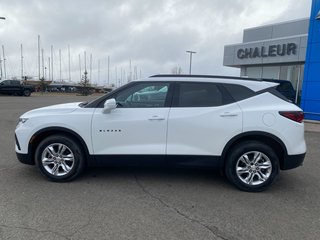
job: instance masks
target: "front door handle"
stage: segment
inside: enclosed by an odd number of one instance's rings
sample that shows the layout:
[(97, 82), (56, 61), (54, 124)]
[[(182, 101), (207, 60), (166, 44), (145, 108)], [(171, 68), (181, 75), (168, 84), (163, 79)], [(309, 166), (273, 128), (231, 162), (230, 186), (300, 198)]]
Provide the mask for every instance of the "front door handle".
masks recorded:
[(238, 116), (238, 114), (229, 112), (225, 112), (219, 115), (222, 117), (233, 117)]
[(149, 116), (149, 120), (164, 120), (166, 119), (162, 116), (154, 115), (150, 117)]

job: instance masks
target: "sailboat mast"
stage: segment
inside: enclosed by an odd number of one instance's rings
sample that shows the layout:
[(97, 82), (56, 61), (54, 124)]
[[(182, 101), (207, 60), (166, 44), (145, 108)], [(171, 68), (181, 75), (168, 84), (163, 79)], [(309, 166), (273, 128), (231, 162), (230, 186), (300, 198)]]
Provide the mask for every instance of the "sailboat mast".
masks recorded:
[(2, 64), (1, 52), (0, 55), (0, 80), (4, 79), (3, 78)]
[(80, 76), (80, 82), (82, 80), (82, 76), (81, 67), (81, 56), (79, 53), (79, 62)]
[(50, 61), (50, 57), (48, 57), (48, 65), (49, 79), (47, 80), (51, 80), (51, 68)]
[(92, 83), (92, 54), (90, 54), (90, 75), (89, 76), (91, 77), (89, 78)]
[(54, 81), (53, 70), (53, 45), (51, 45), (51, 80)]
[(24, 65), (23, 60), (23, 46), (21, 43), (21, 78), (23, 81), (24, 77), (24, 71), (23, 66), (24, 68), (23, 63)]
[(40, 74), (40, 35), (38, 35), (38, 75), (39, 81), (41, 77), (40, 76), (41, 72)]
[(45, 79), (45, 72), (44, 67), (45, 69), (44, 62), (44, 50), (42, 47), (41, 51), (41, 55), (42, 69), (42, 79)]
[(98, 61), (98, 84), (100, 84), (100, 58)]
[(60, 82), (62, 82), (62, 76), (61, 63), (61, 49), (59, 49), (59, 59), (60, 63), (59, 61), (60, 69), (60, 77), (59, 75), (60, 79)]
[(71, 69), (70, 54), (70, 45), (68, 45), (68, 64), (69, 78), (69, 82), (71, 82)]
[(7, 79), (6, 70), (6, 61), (5, 54), (4, 45), (2, 45), (3, 59), (4, 74), (4, 78)]
[(107, 81), (108, 79), (107, 85), (109, 88), (110, 84), (110, 56), (108, 56), (108, 76)]

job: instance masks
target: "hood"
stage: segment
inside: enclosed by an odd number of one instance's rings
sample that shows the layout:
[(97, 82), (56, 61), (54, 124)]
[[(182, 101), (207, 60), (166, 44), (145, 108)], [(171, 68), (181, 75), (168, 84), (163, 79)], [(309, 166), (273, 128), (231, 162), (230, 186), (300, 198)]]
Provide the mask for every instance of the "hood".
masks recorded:
[(79, 108), (80, 108), (79, 105), (81, 102), (76, 102), (74, 103), (70, 103), (53, 105), (45, 107), (35, 109), (27, 112), (22, 115), (21, 117), (26, 117), (26, 118), (38, 115), (42, 115), (59, 114), (63, 114), (70, 113)]

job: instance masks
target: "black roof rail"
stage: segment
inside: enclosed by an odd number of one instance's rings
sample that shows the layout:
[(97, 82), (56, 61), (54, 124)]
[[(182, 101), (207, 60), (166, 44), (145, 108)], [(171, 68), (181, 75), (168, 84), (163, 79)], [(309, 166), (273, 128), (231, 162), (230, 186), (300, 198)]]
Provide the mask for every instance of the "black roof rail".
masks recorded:
[(263, 81), (263, 79), (259, 78), (253, 78), (243, 77), (231, 76), (213, 75), (201, 75), (183, 74), (156, 74), (158, 75), (153, 75), (148, 78), (161, 77), (174, 77), (179, 78), (177, 77), (190, 78), (219, 78), (235, 80), (242, 80), (259, 81)]

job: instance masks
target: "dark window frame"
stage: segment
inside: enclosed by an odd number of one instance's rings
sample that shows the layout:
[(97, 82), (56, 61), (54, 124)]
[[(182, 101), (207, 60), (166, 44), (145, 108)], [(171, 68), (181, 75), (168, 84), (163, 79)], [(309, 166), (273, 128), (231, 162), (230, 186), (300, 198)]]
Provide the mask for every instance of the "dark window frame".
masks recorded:
[[(162, 107), (132, 107), (137, 109), (142, 108), (166, 108), (171, 107), (172, 100), (174, 88), (175, 86), (174, 82), (170, 81), (141, 81), (137, 82), (132, 82), (125, 85), (101, 97), (97, 99), (85, 106), (85, 108), (103, 108), (104, 106), (105, 101), (109, 99), (115, 98), (120, 92), (125, 91), (130, 88), (134, 87), (137, 85), (150, 83), (152, 84), (157, 83), (162, 84), (160, 83), (168, 84), (168, 89), (164, 106)], [(121, 108), (124, 109), (129, 109), (127, 108)]]
[[(191, 108), (218, 107), (230, 104), (235, 102), (235, 101), (227, 90), (223, 87), (223, 83), (207, 82), (184, 81), (183, 81), (178, 81), (180, 82), (176, 82), (175, 90), (173, 98), (172, 107), (173, 108)], [(220, 92), (222, 96), (222, 102), (220, 105), (206, 106), (179, 106), (180, 92), (181, 84), (210, 84), (215, 85)]]
[[(223, 88), (225, 88), (225, 89), (236, 103), (237, 102), (256, 96), (256, 92), (249, 88), (240, 84), (228, 83), (223, 83)], [(238, 98), (238, 95), (236, 98), (235, 96), (230, 90), (228, 87), (230, 86), (234, 86), (239, 87), (245, 89), (246, 89), (249, 94), (248, 95), (244, 97)]]

